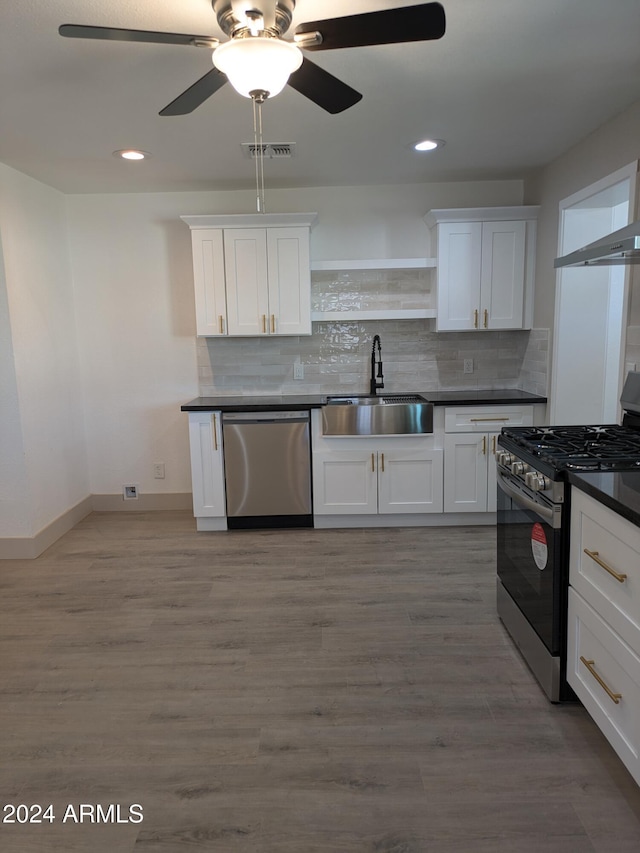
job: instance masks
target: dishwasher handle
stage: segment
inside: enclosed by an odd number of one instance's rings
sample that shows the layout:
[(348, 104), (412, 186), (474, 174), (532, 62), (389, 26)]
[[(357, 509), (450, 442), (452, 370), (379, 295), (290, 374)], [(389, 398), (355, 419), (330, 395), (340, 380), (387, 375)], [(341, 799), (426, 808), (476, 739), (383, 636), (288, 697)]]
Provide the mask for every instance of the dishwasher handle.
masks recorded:
[(222, 413), (223, 424), (240, 424), (294, 422), (309, 422), (310, 418), (309, 411), (279, 411)]

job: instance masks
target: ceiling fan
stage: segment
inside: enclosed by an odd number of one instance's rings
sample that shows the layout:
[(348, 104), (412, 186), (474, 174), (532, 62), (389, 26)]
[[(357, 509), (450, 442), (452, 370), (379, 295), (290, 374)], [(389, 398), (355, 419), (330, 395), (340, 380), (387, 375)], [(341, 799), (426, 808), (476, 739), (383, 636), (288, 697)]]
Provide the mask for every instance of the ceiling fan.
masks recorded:
[(69, 24), (59, 26), (59, 34), (65, 37), (193, 46), (212, 49), (214, 67), (161, 111), (162, 116), (189, 114), (229, 81), (242, 94), (260, 101), (276, 95), (287, 83), (329, 113), (337, 114), (353, 106), (363, 98), (361, 94), (302, 55), (301, 49), (313, 51), (440, 39), (445, 33), (445, 14), (441, 3), (435, 2), (304, 23), (297, 27), (291, 41), (283, 39), (291, 25), (296, 0), (211, 0), (219, 26), (230, 40), (223, 42), (211, 36)]

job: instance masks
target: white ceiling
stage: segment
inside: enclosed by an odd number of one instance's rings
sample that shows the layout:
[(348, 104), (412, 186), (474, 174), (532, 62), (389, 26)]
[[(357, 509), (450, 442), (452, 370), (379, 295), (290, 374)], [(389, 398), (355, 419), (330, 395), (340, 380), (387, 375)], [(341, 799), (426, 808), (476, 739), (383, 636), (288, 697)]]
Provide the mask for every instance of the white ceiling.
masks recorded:
[[(296, 142), (295, 158), (265, 163), (267, 187), (342, 185), (518, 178), (555, 158), (640, 97), (640, 0), (442, 0), (447, 16), (447, 32), (440, 41), (318, 52), (311, 59), (364, 94), (363, 101), (340, 115), (330, 115), (289, 87), (263, 107), (265, 142)], [(7, 0), (0, 5), (0, 161), (67, 193), (234, 189), (254, 186), (254, 164), (242, 156), (240, 143), (253, 141), (251, 103), (226, 85), (189, 116), (159, 117), (159, 111), (212, 67), (209, 50), (177, 46), (64, 39), (56, 31), (63, 22), (222, 36), (208, 0)], [(406, 0), (298, 0), (293, 23), (410, 5)], [(134, 146), (153, 153), (152, 159), (138, 164), (115, 160), (113, 150)], [(416, 155), (409, 144), (426, 135), (447, 140), (444, 148), (432, 154)]]

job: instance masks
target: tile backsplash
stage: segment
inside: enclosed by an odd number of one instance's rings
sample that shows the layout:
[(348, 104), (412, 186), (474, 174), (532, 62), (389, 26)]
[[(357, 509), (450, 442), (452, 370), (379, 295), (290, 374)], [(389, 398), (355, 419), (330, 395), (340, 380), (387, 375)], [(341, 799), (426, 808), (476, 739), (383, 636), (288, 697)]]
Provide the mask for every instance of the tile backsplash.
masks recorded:
[(388, 270), (344, 271), (313, 271), (311, 288), (312, 311), (339, 311), (401, 309), (432, 307), (431, 296), (432, 269), (415, 269), (399, 270)]
[[(471, 389), (516, 388), (542, 394), (546, 393), (549, 330), (486, 332), (436, 333), (433, 320), (385, 320), (360, 322), (314, 322), (312, 336), (248, 338), (198, 338), (197, 345), (200, 396), (252, 394), (367, 393), (370, 367), (371, 343), (375, 333), (381, 336), (385, 389), (390, 392)], [(298, 358), (304, 367), (304, 380), (294, 380), (294, 363)], [(473, 359), (474, 372), (463, 374), (463, 360)]]
[[(368, 393), (372, 339), (376, 333), (381, 336), (385, 389), (390, 392), (471, 389), (516, 388), (546, 395), (549, 330), (487, 332), (436, 332), (434, 319), (393, 319), (356, 321), (346, 320), (314, 321), (311, 336), (242, 338), (198, 338), (197, 345), (200, 395)], [(312, 312), (345, 312), (433, 307), (431, 288), (433, 269), (396, 270), (365, 271), (313, 271), (312, 276)], [(294, 379), (294, 363), (299, 360), (303, 364), (304, 380)], [(473, 373), (464, 374), (463, 368), (464, 359), (473, 359)]]

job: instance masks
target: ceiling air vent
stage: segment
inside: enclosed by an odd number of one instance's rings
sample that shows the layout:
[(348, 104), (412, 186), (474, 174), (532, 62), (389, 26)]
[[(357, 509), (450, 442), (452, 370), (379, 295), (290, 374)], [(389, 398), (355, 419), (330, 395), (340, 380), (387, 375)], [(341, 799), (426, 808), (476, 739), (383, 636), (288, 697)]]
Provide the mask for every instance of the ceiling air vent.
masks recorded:
[(295, 155), (295, 143), (264, 143), (260, 146), (253, 143), (241, 143), (243, 155), (246, 159), (256, 159), (262, 148), (262, 157), (269, 159), (289, 159)]

